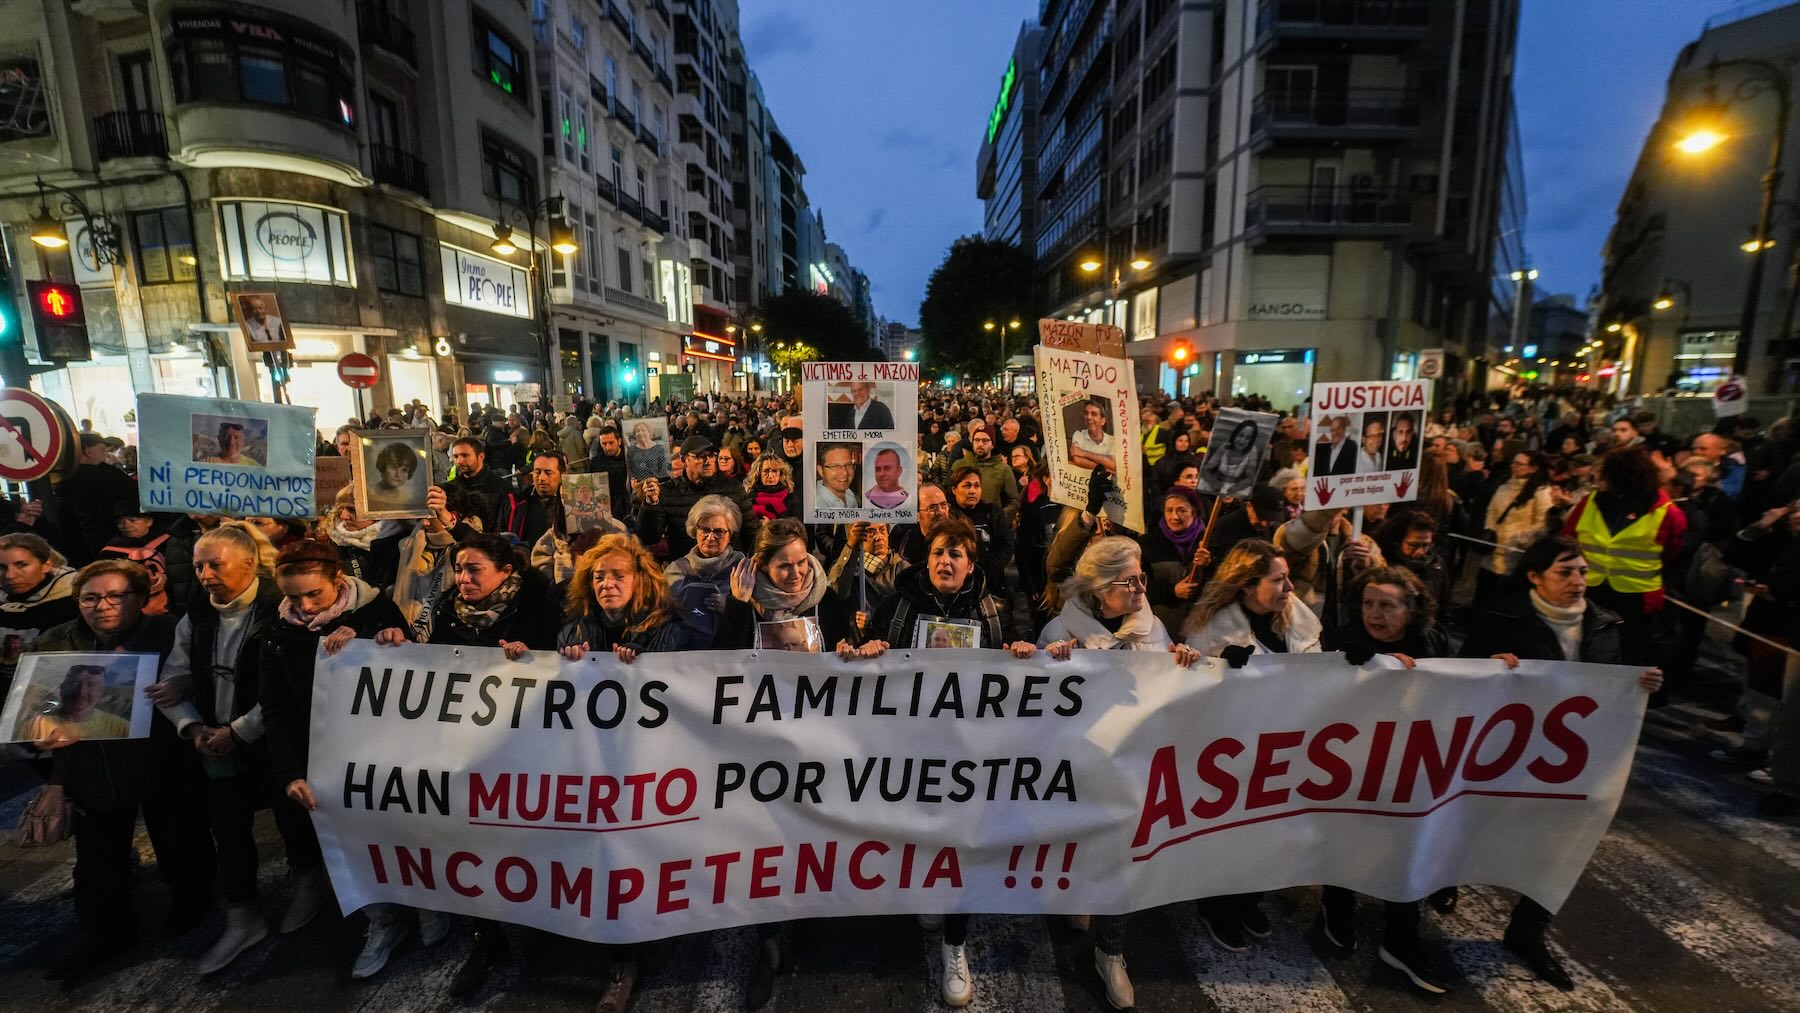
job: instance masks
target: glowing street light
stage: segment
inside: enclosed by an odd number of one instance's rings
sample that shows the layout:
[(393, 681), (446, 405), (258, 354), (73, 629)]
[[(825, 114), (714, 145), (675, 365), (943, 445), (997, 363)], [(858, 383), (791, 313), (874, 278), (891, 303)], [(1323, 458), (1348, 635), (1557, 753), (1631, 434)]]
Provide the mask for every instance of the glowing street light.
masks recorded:
[(1674, 146), (1678, 151), (1690, 156), (1702, 154), (1722, 144), (1728, 138), (1723, 133), (1707, 128), (1701, 128), (1691, 132), (1676, 142)]

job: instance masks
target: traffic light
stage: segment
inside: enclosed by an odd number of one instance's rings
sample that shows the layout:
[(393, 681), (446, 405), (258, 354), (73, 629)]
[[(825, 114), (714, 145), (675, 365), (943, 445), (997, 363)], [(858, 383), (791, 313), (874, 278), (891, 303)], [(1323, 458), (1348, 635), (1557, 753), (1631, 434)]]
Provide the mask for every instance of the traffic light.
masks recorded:
[(1190, 345), (1185, 341), (1176, 341), (1170, 349), (1170, 364), (1179, 372), (1192, 362), (1193, 354)]
[(46, 360), (83, 361), (91, 359), (91, 355), (81, 291), (76, 286), (50, 281), (27, 281), (27, 288), (34, 324), (38, 335), (39, 355)]
[(632, 360), (625, 360), (621, 365), (621, 380), (624, 387), (628, 390), (635, 386), (637, 379), (637, 372)]

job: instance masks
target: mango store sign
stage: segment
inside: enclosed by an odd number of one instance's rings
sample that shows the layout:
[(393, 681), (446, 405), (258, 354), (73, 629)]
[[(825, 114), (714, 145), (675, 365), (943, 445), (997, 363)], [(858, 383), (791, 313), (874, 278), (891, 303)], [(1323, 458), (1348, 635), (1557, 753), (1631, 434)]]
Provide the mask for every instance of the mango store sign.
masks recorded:
[(443, 244), (441, 251), (446, 303), (470, 309), (528, 319), (531, 314), (527, 271), (504, 261)]

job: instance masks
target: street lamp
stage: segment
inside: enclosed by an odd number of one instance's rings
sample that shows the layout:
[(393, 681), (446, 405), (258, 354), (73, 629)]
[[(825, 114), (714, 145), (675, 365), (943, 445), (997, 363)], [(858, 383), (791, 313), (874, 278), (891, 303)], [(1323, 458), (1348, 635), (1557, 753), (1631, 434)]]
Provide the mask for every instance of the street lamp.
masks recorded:
[(30, 218), (30, 238), (37, 245), (46, 249), (60, 250), (70, 245), (64, 223), (49, 209), (48, 198), (52, 193), (59, 198), (59, 210), (63, 216), (78, 215), (86, 228), (94, 257), (100, 265), (123, 264), (122, 244), (117, 230), (105, 215), (95, 215), (74, 191), (46, 182), (40, 176), (36, 181), (40, 201), (39, 211)]
[[(1767, 168), (1762, 178), (1762, 194), (1757, 224), (1751, 240), (1743, 248), (1755, 258), (1750, 266), (1733, 365), (1733, 374), (1747, 375), (1752, 350), (1764, 268), (1764, 253), (1774, 245), (1769, 233), (1782, 175), (1782, 163), (1785, 135), (1792, 108), (1792, 78), (1787, 70), (1765, 61), (1750, 59), (1714, 59), (1707, 66), (1706, 96), (1699, 105), (1702, 115), (1717, 116), (1729, 102), (1750, 100), (1766, 92), (1774, 92), (1778, 106)], [(1677, 149), (1691, 155), (1709, 150), (1725, 140), (1722, 132), (1713, 126), (1703, 125), (1689, 133), (1677, 143)], [(1728, 98), (1720, 102), (1713, 90), (1718, 73), (1725, 68), (1736, 68), (1747, 72)]]
[(1022, 325), (1021, 320), (1014, 316), (1003, 325), (992, 319), (986, 320), (983, 325), (984, 330), (991, 332), (998, 331), (1000, 346), (1000, 375), (1004, 387), (1006, 372), (1006, 362), (1007, 330), (1019, 330)]
[(496, 198), (504, 216), (510, 216), (525, 226), (527, 239), (525, 247), (518, 245), (512, 223), (503, 219), (495, 223), (490, 249), (503, 257), (526, 249), (528, 262), (527, 267), (538, 303), (535, 322), (539, 330), (539, 353), (545, 388), (550, 388), (553, 374), (552, 335), (548, 273), (545, 265), (539, 263), (536, 246), (538, 226), (541, 221), (547, 224), (549, 249), (567, 257), (579, 251), (573, 231), (563, 213), (564, 203), (561, 196), (552, 196), (536, 202), (522, 203), (505, 198)]

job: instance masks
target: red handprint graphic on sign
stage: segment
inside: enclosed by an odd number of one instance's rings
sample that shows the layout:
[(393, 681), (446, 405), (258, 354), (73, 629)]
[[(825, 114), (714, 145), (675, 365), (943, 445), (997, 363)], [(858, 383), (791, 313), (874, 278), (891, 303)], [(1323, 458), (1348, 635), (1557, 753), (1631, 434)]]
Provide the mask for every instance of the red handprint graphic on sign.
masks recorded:
[(1395, 484), (1396, 493), (1399, 498), (1404, 500), (1413, 483), (1414, 473), (1409, 471), (1402, 474)]
[(1329, 503), (1335, 492), (1331, 482), (1325, 478), (1321, 478), (1316, 482), (1314, 491), (1321, 506)]

